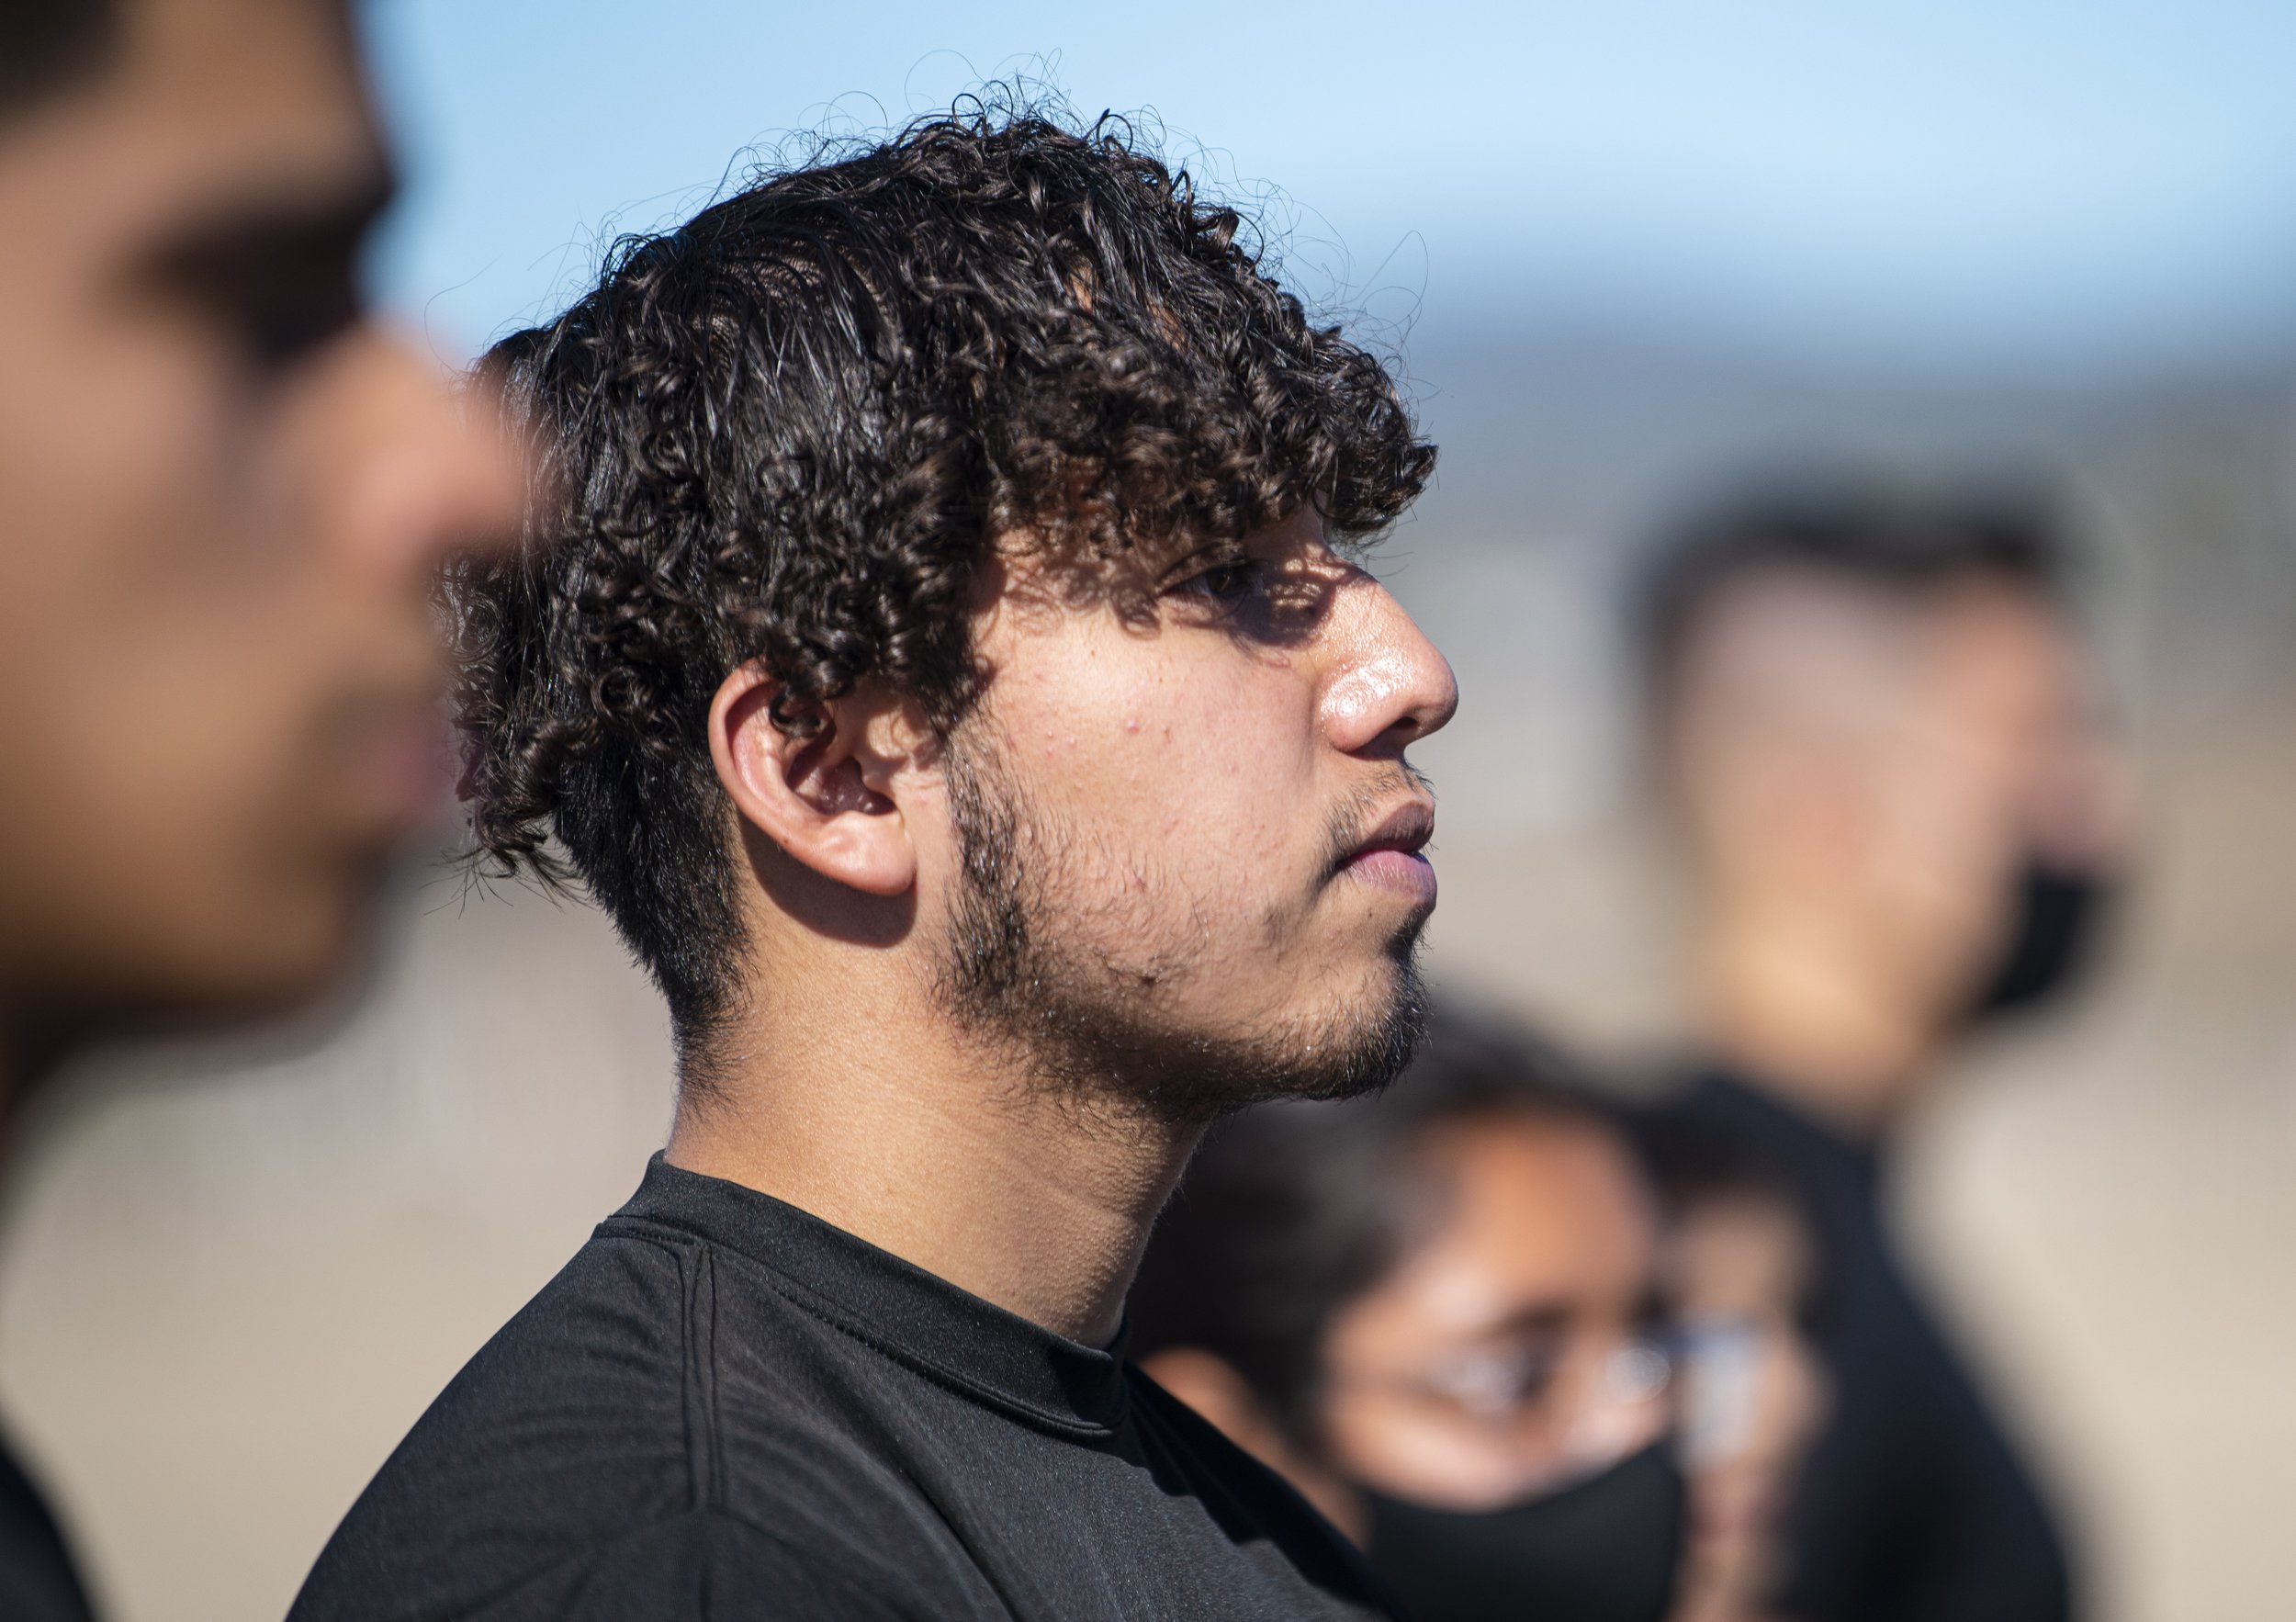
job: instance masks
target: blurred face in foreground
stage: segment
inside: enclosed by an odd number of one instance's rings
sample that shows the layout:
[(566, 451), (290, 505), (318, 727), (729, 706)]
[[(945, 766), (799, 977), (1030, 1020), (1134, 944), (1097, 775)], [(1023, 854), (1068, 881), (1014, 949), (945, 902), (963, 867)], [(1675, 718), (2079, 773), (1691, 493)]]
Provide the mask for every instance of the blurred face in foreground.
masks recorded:
[(0, 738), (11, 790), (0, 806), (0, 1014), (19, 1049), (55, 1042), (96, 1021), (262, 1009), (317, 990), (346, 963), (384, 854), (433, 805), (440, 663), (430, 620), (429, 580), (446, 547), (501, 524), (512, 495), (492, 451), (470, 443), (437, 377), (365, 322), (354, 282), (358, 243), (390, 188), (342, 7), (329, 0), (146, 0), (122, 7), (107, 61), (0, 125), (0, 522), (10, 576), (0, 600)]

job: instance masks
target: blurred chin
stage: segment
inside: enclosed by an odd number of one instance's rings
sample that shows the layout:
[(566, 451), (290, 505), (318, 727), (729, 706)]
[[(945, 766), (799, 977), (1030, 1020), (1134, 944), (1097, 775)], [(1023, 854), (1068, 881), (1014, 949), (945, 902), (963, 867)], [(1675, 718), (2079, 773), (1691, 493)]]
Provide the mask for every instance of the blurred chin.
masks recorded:
[(107, 975), (101, 962), (91, 964), (88, 1007), (99, 1011), (94, 1024), (124, 1033), (158, 1033), (287, 1016), (323, 1000), (353, 980), (370, 954), (369, 912), (376, 875), (363, 872), (309, 886), (267, 907), (188, 912), (172, 929), (145, 937), (144, 950), (119, 956), (117, 975)]

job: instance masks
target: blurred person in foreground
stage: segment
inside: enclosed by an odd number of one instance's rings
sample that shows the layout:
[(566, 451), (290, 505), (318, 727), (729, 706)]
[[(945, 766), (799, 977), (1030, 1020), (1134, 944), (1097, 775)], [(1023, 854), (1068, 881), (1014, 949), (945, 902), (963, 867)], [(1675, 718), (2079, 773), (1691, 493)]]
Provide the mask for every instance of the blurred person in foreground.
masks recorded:
[(1753, 1473), (1789, 1467), (1809, 1408), (1806, 1364), (1794, 1350), (1791, 1317), (1699, 1314), (1684, 1323), (1660, 1308), (1668, 1230), (1626, 1134), (1550, 1053), (1449, 1014), (1436, 1019), (1412, 1066), (1376, 1099), (1268, 1104), (1214, 1129), (1154, 1233), (1131, 1303), (1132, 1346), (1145, 1371), (1289, 1480), (1356, 1540), (1417, 1622), (1491, 1622), (1530, 1616), (1559, 1622), (1749, 1622), (1731, 1529), (1700, 1526), (1709, 1476), (1741, 1494)]
[[(433, 573), (451, 543), (508, 528), (516, 495), (490, 447), (470, 440), (438, 377), (366, 323), (355, 286), (356, 250), (392, 187), (343, 9), (329, 0), (6, 0), (0, 24), (0, 495), (10, 580), (0, 604), (0, 746), (9, 787), (0, 805), (0, 1111), (12, 1128), (61, 1059), (101, 1034), (277, 1011), (334, 985), (355, 955), (386, 855), (438, 797), (445, 673), (431, 614)], [(14, 1622), (86, 1616), (90, 1606), (55, 1522), (21, 1470), (0, 1452), (0, 1614)]]
[(1830, 1416), (1814, 1447), (1795, 1511), (1783, 1608), (1804, 1622), (2046, 1622), (2071, 1613), (2066, 1560), (2046, 1504), (1897, 1257), (1882, 1207), (1890, 1128), (1947, 1052), (1983, 1023), (2044, 1005), (2077, 975), (2122, 844), (2122, 777), (2068, 601), (2065, 546), (2046, 517), (2030, 505), (1921, 505), (1850, 490), (1816, 490), (1726, 507), (1682, 534), (1649, 580), (1642, 608), (1658, 761), (1687, 845), (1697, 906), (1694, 938), (1704, 1047), (1694, 1082), (1652, 1128), (1675, 1145), (1705, 1143), (1763, 1167), (1798, 1199), (1817, 1248), (1808, 1318), (1831, 1391)]
[(996, 99), (752, 183), (669, 233), (626, 242), (564, 317), (503, 341), (485, 363), (540, 453), (524, 553), (464, 580), (475, 828), (487, 852), (533, 869), (559, 849), (663, 990), (681, 1060), (675, 1127), (632, 1200), (450, 1385), (350, 1512), (297, 1602), (298, 1618), (652, 1616), (1316, 1617), (1377, 1615), (1381, 1604), (1354, 1549), (1279, 1481), (1125, 1365), (1117, 1335), (1149, 1224), (1209, 1121), (1255, 1098), (1358, 1093), (1392, 1076), (1418, 1026), (1415, 945), (1434, 902), (1431, 804), (1404, 751), (1452, 714), (1449, 668), (1355, 557), (1418, 495), (1433, 464), (1383, 366), (1281, 290), (1236, 214), (1203, 200), (1115, 119), (1085, 127)]

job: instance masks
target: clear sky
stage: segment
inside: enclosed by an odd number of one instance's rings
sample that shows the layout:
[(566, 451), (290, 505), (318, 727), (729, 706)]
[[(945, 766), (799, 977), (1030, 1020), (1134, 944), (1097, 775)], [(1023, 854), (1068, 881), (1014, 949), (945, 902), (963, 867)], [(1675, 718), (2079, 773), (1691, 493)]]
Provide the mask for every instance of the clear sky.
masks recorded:
[(1078, 110), (1153, 110), (1175, 150), (1232, 188), (1281, 187), (1275, 220), (1313, 292), (1449, 332), (1586, 330), (1845, 356), (1861, 365), (2194, 366), (2296, 360), (2296, 2), (2258, 0), (1536, 0), (1524, 5), (1171, 0), (1162, 5), (760, 4), (740, 0), (372, 0), (366, 16), (386, 107), (402, 139), (411, 188), (376, 257), (378, 287), (452, 358), (562, 300), (594, 264), (601, 230), (668, 224), (718, 186), (741, 152), (828, 120), (866, 128), (938, 107), (978, 81), (1018, 71), (1056, 83)]

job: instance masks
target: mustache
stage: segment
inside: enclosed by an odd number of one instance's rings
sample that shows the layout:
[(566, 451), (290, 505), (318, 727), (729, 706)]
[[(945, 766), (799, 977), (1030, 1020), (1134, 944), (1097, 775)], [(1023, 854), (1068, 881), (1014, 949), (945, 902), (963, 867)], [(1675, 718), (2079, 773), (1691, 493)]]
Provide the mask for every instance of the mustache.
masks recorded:
[(1401, 801), (1419, 802), (1432, 806), (1436, 795), (1432, 779), (1408, 762), (1400, 762), (1356, 789), (1328, 814), (1325, 829), (1326, 872), (1336, 873), (1367, 844)]

